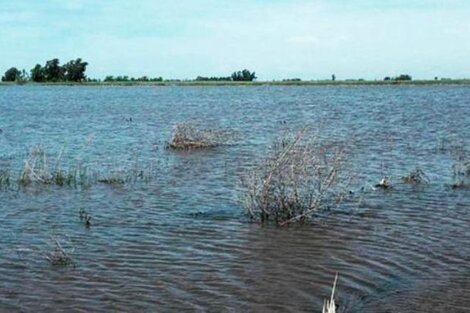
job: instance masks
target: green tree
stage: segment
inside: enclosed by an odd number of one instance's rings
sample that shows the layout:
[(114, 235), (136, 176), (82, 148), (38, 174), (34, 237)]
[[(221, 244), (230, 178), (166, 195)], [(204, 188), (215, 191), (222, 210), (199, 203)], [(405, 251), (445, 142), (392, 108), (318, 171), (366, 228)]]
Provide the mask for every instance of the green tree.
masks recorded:
[(63, 68), (64, 78), (68, 81), (78, 82), (86, 80), (86, 76), (85, 74), (86, 68), (88, 64), (87, 62), (83, 62), (81, 58), (77, 58), (76, 60), (72, 60), (63, 66)]
[(36, 66), (32, 69), (31, 70), (31, 80), (35, 82), (44, 82), (46, 81), (45, 70), (40, 64), (36, 64)]
[(400, 76), (394, 78), (394, 80), (399, 81), (411, 81), (412, 79), (412, 77), (410, 75), (406, 74), (403, 74), (399, 75)]
[(64, 68), (60, 66), (60, 62), (59, 59), (55, 58), (46, 62), (46, 64), (44, 68), (45, 77), (46, 81), (56, 82), (64, 80), (65, 69)]
[(7, 70), (2, 78), (2, 81), (5, 82), (12, 82), (16, 81), (21, 78), (21, 72), (15, 67), (13, 67)]
[(252, 81), (256, 79), (257, 78), (255, 72), (251, 73), (249, 70), (245, 69), (244, 70), (235, 72), (231, 75), (232, 80), (235, 81)]

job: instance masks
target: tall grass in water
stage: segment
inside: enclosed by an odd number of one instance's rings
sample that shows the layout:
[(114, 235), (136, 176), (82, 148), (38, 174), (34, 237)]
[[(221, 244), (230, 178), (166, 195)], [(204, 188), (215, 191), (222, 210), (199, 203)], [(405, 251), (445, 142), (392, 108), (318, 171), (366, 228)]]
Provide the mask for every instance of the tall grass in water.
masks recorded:
[(114, 186), (129, 183), (134, 183), (138, 181), (149, 182), (157, 176), (157, 168), (152, 164), (144, 165), (136, 161), (131, 167), (122, 165), (113, 167), (106, 171), (91, 170), (87, 167), (78, 162), (76, 166), (72, 166), (66, 167), (62, 166), (62, 153), (59, 153), (57, 157), (50, 157), (40, 146), (36, 146), (31, 149), (23, 162), (23, 166), (20, 171), (18, 177), (13, 177), (10, 170), (0, 170), (0, 188), (6, 188), (12, 185), (22, 187), (44, 185), (79, 187), (89, 187), (93, 184), (100, 183)]
[(340, 187), (347, 179), (342, 180), (340, 174), (345, 148), (341, 146), (332, 146), (328, 147), (316, 144), (315, 139), (307, 138), (306, 129), (293, 136), (289, 136), (275, 142), (271, 150), (262, 162), (242, 178), (242, 187), (244, 194), (244, 202), (247, 214), (253, 219), (263, 222), (273, 221), (279, 225), (305, 221), (316, 211), (332, 204), (341, 197)]
[(194, 124), (187, 122), (175, 125), (173, 129), (170, 140), (166, 145), (166, 149), (183, 150), (213, 148), (226, 143), (230, 136), (226, 132), (215, 129), (205, 129), (196, 127)]
[(21, 186), (26, 186), (32, 184), (52, 184), (60, 186), (69, 185), (67, 186), (76, 185), (84, 185), (88, 183), (88, 173), (86, 168), (79, 165), (77, 167), (66, 170), (62, 169), (61, 160), (62, 153), (59, 153), (55, 161), (51, 163), (47, 154), (39, 145), (31, 149), (27, 157), (24, 161), (24, 164), (19, 176), (18, 183)]

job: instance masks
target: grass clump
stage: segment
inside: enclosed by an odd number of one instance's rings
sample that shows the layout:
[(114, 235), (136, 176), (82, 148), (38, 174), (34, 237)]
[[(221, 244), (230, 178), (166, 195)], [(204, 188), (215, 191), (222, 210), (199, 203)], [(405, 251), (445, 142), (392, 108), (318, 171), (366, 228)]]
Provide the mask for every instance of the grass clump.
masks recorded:
[(313, 140), (306, 138), (306, 131), (304, 130), (293, 136), (289, 136), (280, 140), (276, 141), (268, 155), (265, 159), (242, 179), (242, 187), (244, 191), (244, 201), (247, 214), (250, 218), (264, 223), (272, 221), (279, 225), (284, 225), (294, 222), (302, 222), (309, 218), (317, 210), (328, 207), (340, 198), (340, 186), (342, 182), (340, 178), (341, 165), (345, 149), (341, 146), (322, 147)]
[(430, 181), (428, 177), (424, 172), (424, 171), (417, 167), (416, 169), (410, 172), (407, 176), (403, 176), (401, 179), (404, 183), (417, 185), (422, 184), (428, 184)]
[(206, 129), (198, 128), (194, 125), (190, 123), (181, 123), (176, 125), (173, 129), (170, 141), (166, 145), (167, 149), (181, 150), (202, 149), (213, 148), (219, 146), (224, 143), (227, 139), (227, 134), (219, 130), (211, 129)]

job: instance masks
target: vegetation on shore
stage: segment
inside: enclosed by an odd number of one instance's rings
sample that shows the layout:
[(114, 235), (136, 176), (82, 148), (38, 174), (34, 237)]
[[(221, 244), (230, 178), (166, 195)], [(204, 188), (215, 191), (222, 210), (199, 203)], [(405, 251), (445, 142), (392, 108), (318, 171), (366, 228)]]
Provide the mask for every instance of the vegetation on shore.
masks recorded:
[(185, 87), (198, 86), (202, 87), (223, 86), (244, 86), (248, 87), (253, 86), (309, 86), (313, 87), (326, 86), (417, 86), (440, 85), (470, 85), (470, 79), (454, 79), (432, 80), (423, 80), (401, 81), (390, 80), (386, 81), (382, 80), (310, 80), (284, 80), (262, 81), (235, 81), (213, 80), (161, 80), (149, 79), (148, 81), (139, 79), (121, 81), (113, 79), (112, 81), (88, 80), (81, 82), (64, 81), (56, 82), (43, 82), (39, 83), (28, 81), (4, 82), (0, 82), (0, 86), (7, 86), (21, 84), (29, 84), (51, 86), (180, 86)]
[(61, 66), (58, 57), (50, 60), (46, 61), (45, 65), (36, 64), (29, 72), (24, 69), (20, 70), (15, 67), (8, 68), (1, 79), (1, 85), (7, 84), (21, 84), (34, 83), (52, 85), (92, 85), (90, 86), (113, 85), (124, 86), (145, 85), (166, 86), (166, 85), (189, 86), (229, 86), (233, 85), (254, 86), (264, 85), (301, 86), (348, 85), (393, 85), (398, 84), (403, 85), (453, 84), (470, 84), (470, 79), (458, 79), (440, 78), (436, 77), (432, 80), (413, 80), (412, 76), (408, 74), (401, 74), (395, 77), (387, 76), (383, 79), (378, 80), (352, 79), (339, 80), (334, 73), (330, 79), (320, 80), (303, 80), (299, 78), (287, 78), (279, 80), (265, 81), (258, 81), (256, 73), (246, 69), (233, 72), (230, 76), (198, 76), (194, 79), (165, 79), (160, 76), (151, 77), (145, 76), (141, 76), (136, 78), (125, 75), (108, 75), (104, 79), (92, 78), (87, 77), (86, 71), (89, 64), (80, 58), (70, 61)]
[(79, 58), (70, 61), (62, 66), (61, 67), (59, 59), (55, 58), (46, 62), (44, 66), (37, 64), (31, 69), (29, 75), (24, 69), (21, 71), (14, 67), (7, 70), (2, 78), (2, 82), (12, 82), (21, 83), (32, 82), (41, 83), (50, 82), (54, 83), (61, 82), (82, 82), (87, 79), (85, 73), (88, 63)]

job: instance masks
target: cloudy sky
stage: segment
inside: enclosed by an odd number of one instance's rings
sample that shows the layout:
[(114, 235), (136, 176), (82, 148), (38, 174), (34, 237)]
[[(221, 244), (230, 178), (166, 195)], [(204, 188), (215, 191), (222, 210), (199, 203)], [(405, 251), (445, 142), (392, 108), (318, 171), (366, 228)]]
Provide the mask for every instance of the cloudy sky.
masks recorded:
[(0, 0), (0, 73), (12, 66), (29, 69), (37, 64), (56, 57), (64, 61), (79, 57), (89, 62), (88, 76), (101, 78), (106, 75), (159, 76), (166, 78), (193, 78), (198, 75), (211, 76), (226, 76), (235, 70), (246, 68), (256, 71), (260, 79), (266, 80), (298, 77), (304, 79), (316, 79), (329, 78), (334, 72), (339, 79), (350, 78), (378, 79), (407, 72), (417, 78), (450, 77), (470, 77), (470, 0), (211, 0)]

